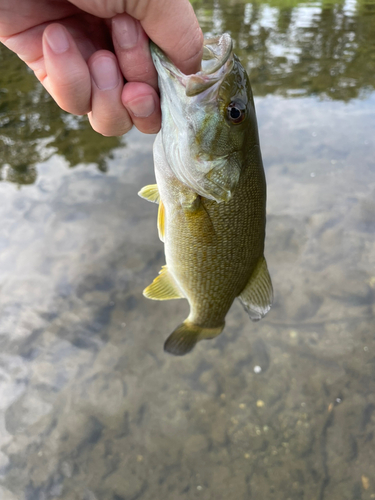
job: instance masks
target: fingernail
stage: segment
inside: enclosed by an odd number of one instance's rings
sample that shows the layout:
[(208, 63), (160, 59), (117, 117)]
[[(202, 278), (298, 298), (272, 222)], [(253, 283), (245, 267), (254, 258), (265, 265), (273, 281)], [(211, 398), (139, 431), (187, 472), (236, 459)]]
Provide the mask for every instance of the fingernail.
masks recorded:
[(126, 106), (131, 112), (135, 116), (141, 118), (145, 118), (151, 115), (155, 110), (155, 102), (152, 96), (148, 95), (149, 96), (139, 97), (129, 102)]
[(128, 15), (124, 14), (116, 16), (113, 20), (114, 35), (119, 45), (122, 49), (130, 49), (134, 47), (137, 43), (139, 35), (138, 25), (138, 21), (137, 21)]
[(48, 43), (50, 47), (54, 53), (59, 54), (66, 52), (70, 46), (69, 41), (64, 28), (59, 25), (55, 25), (46, 31), (45, 35)]
[(97, 87), (101, 90), (111, 90), (115, 88), (119, 83), (119, 73), (117, 69), (116, 65), (113, 59), (109, 57), (102, 56), (94, 60), (91, 65), (91, 73), (95, 83)]

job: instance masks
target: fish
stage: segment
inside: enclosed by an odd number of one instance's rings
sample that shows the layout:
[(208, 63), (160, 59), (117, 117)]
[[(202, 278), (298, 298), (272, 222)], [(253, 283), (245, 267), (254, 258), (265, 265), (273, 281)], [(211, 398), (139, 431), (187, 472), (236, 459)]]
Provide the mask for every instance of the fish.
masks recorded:
[(170, 354), (181, 356), (189, 353), (200, 340), (216, 338), (224, 329), (226, 315), (237, 296), (251, 319), (257, 321), (264, 317), (270, 309), (273, 301), (273, 289), (264, 254), (266, 214), (266, 183), (261, 154), (253, 96), (248, 75), (233, 51), (233, 41), (228, 33), (220, 36), (205, 39), (200, 72), (186, 76), (172, 63), (159, 47), (151, 42), (151, 54), (157, 71), (161, 99), (162, 125), (154, 143), (153, 150), (156, 184), (145, 186), (138, 194), (148, 201), (159, 204), (157, 222), (159, 237), (164, 244), (166, 262), (159, 274), (143, 293), (148, 299), (163, 300), (186, 298), (190, 306), (190, 315), (168, 336), (163, 349)]

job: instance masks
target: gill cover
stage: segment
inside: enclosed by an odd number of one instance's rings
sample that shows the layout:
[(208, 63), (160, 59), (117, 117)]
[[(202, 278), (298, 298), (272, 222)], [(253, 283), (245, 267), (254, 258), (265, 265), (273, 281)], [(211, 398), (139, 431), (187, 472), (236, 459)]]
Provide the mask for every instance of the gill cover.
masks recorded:
[(243, 158), (243, 146), (246, 139), (246, 125), (229, 119), (228, 110), (237, 101), (246, 119), (251, 119), (253, 103), (251, 91), (247, 76), (237, 58), (233, 53), (231, 36), (224, 34), (218, 37), (205, 40), (201, 71), (192, 75), (186, 75), (179, 71), (158, 47), (151, 43), (151, 52), (159, 77), (159, 86), (161, 90), (161, 104), (163, 117), (161, 135), (167, 161), (177, 179), (201, 196), (219, 202), (226, 202), (230, 200), (239, 180)]

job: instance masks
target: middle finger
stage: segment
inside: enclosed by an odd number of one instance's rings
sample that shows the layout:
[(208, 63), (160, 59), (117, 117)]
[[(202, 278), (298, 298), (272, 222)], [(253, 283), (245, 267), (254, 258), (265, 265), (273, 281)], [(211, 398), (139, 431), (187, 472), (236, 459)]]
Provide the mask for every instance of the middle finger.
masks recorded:
[(115, 16), (112, 20), (112, 33), (114, 46), (121, 70), (125, 78), (129, 82), (140, 82), (147, 83), (157, 90), (157, 74), (153, 64), (149, 47), (149, 39), (145, 33), (140, 23), (136, 20), (127, 14), (122, 14)]

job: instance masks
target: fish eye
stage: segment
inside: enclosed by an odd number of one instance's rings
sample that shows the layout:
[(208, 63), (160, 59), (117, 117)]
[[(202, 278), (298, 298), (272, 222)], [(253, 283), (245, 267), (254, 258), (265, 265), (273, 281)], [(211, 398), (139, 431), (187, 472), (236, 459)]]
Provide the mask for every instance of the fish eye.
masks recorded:
[(246, 115), (246, 109), (245, 105), (241, 102), (232, 102), (228, 105), (227, 110), (227, 114), (229, 121), (235, 124), (239, 124), (240, 123), (245, 119)]

